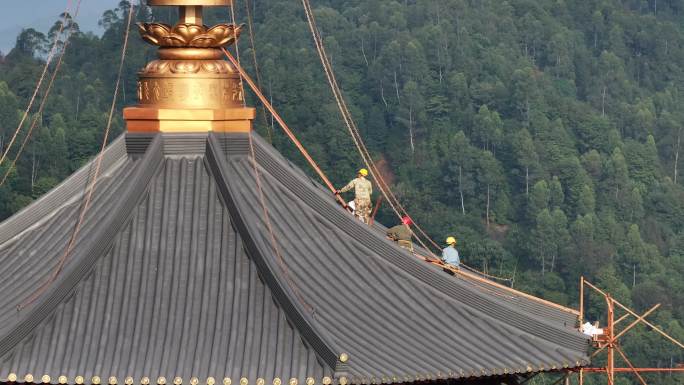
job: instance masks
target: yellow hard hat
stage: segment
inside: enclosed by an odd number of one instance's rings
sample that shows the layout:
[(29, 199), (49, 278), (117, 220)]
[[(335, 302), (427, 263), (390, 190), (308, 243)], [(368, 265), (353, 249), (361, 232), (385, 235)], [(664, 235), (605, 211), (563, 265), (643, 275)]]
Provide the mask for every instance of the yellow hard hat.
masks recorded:
[(456, 240), (453, 236), (449, 236), (448, 238), (447, 236), (446, 243), (449, 245), (456, 244)]
[(358, 173), (363, 176), (367, 176), (368, 174), (368, 170), (364, 168), (363, 168), (359, 170)]

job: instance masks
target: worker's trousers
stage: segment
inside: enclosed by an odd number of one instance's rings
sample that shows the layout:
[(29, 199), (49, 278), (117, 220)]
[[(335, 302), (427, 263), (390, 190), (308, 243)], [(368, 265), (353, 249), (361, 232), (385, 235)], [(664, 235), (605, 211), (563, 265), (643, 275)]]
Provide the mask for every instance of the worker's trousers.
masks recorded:
[(371, 204), (370, 200), (357, 198), (354, 201), (355, 205), (355, 209), (354, 213), (357, 218), (366, 224), (370, 224)]

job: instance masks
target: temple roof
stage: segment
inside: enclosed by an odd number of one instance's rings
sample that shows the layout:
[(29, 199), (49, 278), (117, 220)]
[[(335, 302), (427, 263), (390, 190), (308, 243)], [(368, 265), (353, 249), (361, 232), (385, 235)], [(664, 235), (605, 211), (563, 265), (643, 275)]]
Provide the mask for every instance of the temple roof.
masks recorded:
[[(390, 383), (446, 379), (470, 379), (575, 367), (588, 364), (588, 339), (576, 330), (577, 315), (569, 310), (478, 279), (450, 275), (418, 259), (385, 238), (382, 226), (366, 227), (339, 206), (330, 194), (255, 134), (187, 134), (128, 134), (117, 139), (104, 153), (102, 175), (72, 252), (64, 259), (64, 251), (79, 215), (87, 181), (95, 163), (90, 163), (52, 191), (0, 225), (0, 292), (10, 294), (0, 296), (0, 379), (11, 379), (71, 383), (124, 382), (129, 376), (132, 383), (185, 381), (268, 384), (288, 381), (302, 383)], [(36, 301), (25, 303), (55, 272), (61, 262), (63, 267)], [(250, 142), (257, 157), (250, 157)]]

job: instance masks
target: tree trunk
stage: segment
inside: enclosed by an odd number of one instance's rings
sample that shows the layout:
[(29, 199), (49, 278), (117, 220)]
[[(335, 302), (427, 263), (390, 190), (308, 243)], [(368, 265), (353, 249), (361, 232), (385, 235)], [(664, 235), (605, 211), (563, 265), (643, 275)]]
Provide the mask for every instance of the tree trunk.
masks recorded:
[(636, 264), (633, 264), (633, 283), (632, 287), (635, 287), (636, 283)]
[(602, 117), (606, 116), (605, 115), (605, 102), (606, 96), (607, 86), (604, 86), (602, 90)]
[(380, 82), (381, 94), (381, 98), (387, 110), (388, 106), (388, 103), (384, 95), (384, 87), (382, 81)]
[(412, 112), (412, 105), (410, 105), (409, 108), (409, 125), (410, 141), (410, 145), (412, 154), (415, 152), (414, 141), (413, 125)]
[(527, 165), (526, 170), (526, 198), (529, 198), (529, 168)]
[(486, 207), (486, 223), (488, 229), (490, 225), (490, 186), (491, 185), (487, 184), (487, 188)]
[(31, 192), (33, 195), (37, 172), (37, 165), (35, 149), (34, 150), (32, 155), (32, 159), (31, 180)]
[(394, 83), (396, 95), (398, 102), (401, 103), (400, 97), (398, 84), (397, 79), (397, 73), (395, 69), (394, 74)]
[(80, 100), (80, 88), (77, 95), (76, 105), (76, 109), (75, 120), (78, 121), (79, 110)]
[(678, 131), (677, 141), (675, 154), (674, 165), (674, 173), (673, 178), (674, 184), (677, 184), (678, 168), (678, 162), (680, 146), (681, 132), (681, 126)]
[(460, 198), (461, 202), (462, 214), (465, 215), (464, 200), (463, 192), (462, 187), (462, 166), (459, 165), (459, 190)]
[(361, 42), (361, 49), (362, 55), (363, 57), (367, 67), (369, 67), (369, 63), (365, 52), (364, 45), (364, 40), (362, 37)]
[(555, 252), (552, 256), (552, 259), (550, 269), (549, 271), (552, 272), (554, 271), (556, 255)]

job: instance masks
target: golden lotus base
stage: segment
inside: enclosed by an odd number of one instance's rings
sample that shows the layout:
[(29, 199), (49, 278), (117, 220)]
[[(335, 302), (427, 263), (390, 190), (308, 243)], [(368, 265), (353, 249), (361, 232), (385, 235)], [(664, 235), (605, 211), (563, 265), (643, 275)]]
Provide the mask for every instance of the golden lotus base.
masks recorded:
[(255, 108), (248, 107), (242, 108), (218, 109), (183, 109), (139, 107), (129, 107), (124, 109), (123, 114), (129, 132), (173, 132), (180, 133), (203, 132), (249, 132), (252, 128), (252, 121), (255, 117)]

